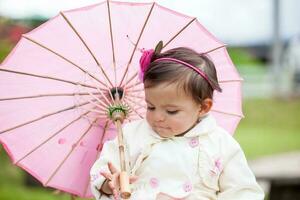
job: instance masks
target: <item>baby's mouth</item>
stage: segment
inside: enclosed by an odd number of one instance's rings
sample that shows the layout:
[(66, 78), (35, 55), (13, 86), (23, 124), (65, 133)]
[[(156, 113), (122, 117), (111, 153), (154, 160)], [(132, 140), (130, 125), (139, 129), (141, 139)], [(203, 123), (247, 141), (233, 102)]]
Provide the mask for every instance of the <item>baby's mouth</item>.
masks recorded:
[(154, 125), (154, 128), (163, 129), (168, 129), (168, 127), (158, 126)]

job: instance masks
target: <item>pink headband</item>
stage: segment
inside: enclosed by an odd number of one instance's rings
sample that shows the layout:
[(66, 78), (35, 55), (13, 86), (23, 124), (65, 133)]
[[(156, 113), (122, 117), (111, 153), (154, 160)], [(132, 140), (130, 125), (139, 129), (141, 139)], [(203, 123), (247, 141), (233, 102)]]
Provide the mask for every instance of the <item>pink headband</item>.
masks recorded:
[[(178, 63), (190, 68), (197, 72), (201, 77), (205, 79), (213, 89), (219, 90), (219, 89), (214, 87), (210, 80), (203, 70), (192, 65), (188, 63), (181, 60), (176, 59), (174, 58), (164, 57), (154, 60), (155, 61), (169, 61)], [(154, 54), (154, 50), (152, 49), (144, 51), (140, 59), (140, 68), (141, 68), (139, 76), (142, 81), (144, 77), (144, 74), (149, 67), (151, 62), (151, 60)]]

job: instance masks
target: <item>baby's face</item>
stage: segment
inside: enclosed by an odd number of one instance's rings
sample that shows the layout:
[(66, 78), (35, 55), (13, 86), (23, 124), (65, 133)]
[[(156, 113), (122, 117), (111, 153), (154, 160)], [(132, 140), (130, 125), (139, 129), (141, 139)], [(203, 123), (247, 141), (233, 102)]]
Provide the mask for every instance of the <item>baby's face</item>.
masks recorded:
[(145, 97), (147, 105), (147, 111), (146, 118), (148, 122), (154, 131), (159, 135), (166, 138), (182, 134), (193, 126), (201, 115), (201, 105), (195, 102), (193, 98), (180, 89), (174, 84), (169, 84), (161, 84), (154, 87), (149, 88), (145, 88)]

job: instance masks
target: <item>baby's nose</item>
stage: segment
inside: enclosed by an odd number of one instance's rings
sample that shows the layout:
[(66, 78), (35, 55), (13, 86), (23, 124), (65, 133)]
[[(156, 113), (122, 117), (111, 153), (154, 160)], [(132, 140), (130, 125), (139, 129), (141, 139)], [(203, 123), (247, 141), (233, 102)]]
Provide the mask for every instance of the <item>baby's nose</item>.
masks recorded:
[(154, 121), (164, 121), (165, 120), (165, 116), (163, 114), (159, 113), (156, 114), (154, 119), (156, 120)]

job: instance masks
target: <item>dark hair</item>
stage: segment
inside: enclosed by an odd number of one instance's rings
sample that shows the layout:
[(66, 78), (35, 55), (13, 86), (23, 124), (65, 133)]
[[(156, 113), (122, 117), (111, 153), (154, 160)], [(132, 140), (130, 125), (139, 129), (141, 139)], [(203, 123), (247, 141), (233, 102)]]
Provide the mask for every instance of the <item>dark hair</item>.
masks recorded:
[[(213, 93), (215, 87), (218, 91), (222, 91), (218, 83), (217, 75), (216, 70), (214, 64), (206, 55), (197, 53), (197, 52), (191, 49), (182, 47), (171, 49), (163, 53), (153, 55), (152, 61), (144, 76), (144, 84), (145, 88), (154, 87), (162, 83), (176, 83), (179, 87), (183, 88), (187, 95), (191, 95), (196, 102), (201, 103), (203, 99), (209, 98), (213, 99)], [(201, 69), (206, 74), (210, 81), (211, 85), (200, 75), (192, 69), (183, 65), (179, 63), (163, 60), (165, 61), (155, 61), (159, 58), (174, 58), (183, 61)]]

